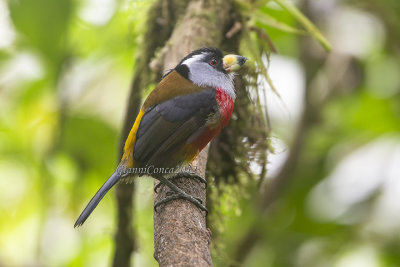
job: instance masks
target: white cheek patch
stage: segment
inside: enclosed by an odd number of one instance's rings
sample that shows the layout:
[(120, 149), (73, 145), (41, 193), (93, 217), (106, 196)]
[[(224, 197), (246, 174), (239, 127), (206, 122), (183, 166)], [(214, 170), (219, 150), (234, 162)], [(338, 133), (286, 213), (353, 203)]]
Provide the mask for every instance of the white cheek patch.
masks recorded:
[(233, 80), (234, 75), (226, 74), (216, 70), (211, 66), (207, 63), (202, 61), (205, 55), (204, 54), (200, 54), (192, 57), (182, 62), (182, 63), (189, 67), (189, 79), (194, 83), (199, 86), (207, 86), (215, 88), (222, 88), (233, 100), (236, 97), (234, 89)]

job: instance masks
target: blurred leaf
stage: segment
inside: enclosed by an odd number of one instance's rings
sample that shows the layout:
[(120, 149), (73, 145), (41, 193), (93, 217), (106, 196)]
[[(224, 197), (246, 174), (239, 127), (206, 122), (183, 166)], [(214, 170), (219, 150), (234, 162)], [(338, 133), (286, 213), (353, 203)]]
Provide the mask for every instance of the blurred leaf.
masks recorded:
[(317, 40), (319, 41), (326, 51), (330, 51), (332, 49), (331, 45), (328, 40), (324, 37), (314, 24), (300, 11), (299, 11), (297, 7), (292, 4), (291, 4), (286, 0), (274, 0), (275, 2), (285, 9), (304, 26), (307, 31)]
[(86, 168), (93, 166), (106, 172), (115, 167), (117, 140), (118, 135), (115, 130), (111, 128), (108, 124), (95, 117), (83, 116), (70, 116), (65, 119), (63, 127), (64, 128), (61, 143), (61, 149), (70, 154), (81, 167)]
[(9, 3), (9, 7), (12, 20), (15, 26), (20, 33), (23, 34), (28, 45), (32, 46), (41, 52), (41, 56), (46, 59), (47, 63), (58, 69), (61, 61), (64, 56), (67, 38), (67, 34), (69, 22), (73, 9), (73, 4), (72, 0), (34, 0), (11, 0)]
[(387, 132), (400, 131), (400, 119), (399, 114), (396, 114), (395, 107), (396, 103), (386, 99), (379, 99), (374, 97), (366, 93), (362, 93), (357, 102), (351, 103), (351, 107), (353, 111), (348, 118), (347, 122), (349, 127), (361, 129), (369, 133), (378, 134), (382, 134)]
[(256, 20), (265, 25), (271, 27), (288, 33), (299, 34), (303, 35), (307, 33), (304, 31), (291, 26), (283, 22), (278, 20), (271, 16), (264, 10), (264, 12), (262, 11), (257, 10), (252, 14)]

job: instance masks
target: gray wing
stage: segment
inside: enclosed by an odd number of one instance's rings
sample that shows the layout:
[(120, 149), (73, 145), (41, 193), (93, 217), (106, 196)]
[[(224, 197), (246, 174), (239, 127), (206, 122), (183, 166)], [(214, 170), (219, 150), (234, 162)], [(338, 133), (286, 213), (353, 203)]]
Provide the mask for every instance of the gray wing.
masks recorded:
[(137, 132), (133, 155), (136, 161), (146, 165), (162, 165), (163, 162), (168, 162), (168, 157), (172, 153), (186, 144), (189, 139), (194, 136), (199, 136), (204, 129), (209, 115), (218, 111), (218, 104), (215, 97), (215, 89), (211, 88), (188, 95), (179, 96), (149, 108), (145, 112), (142, 118)]

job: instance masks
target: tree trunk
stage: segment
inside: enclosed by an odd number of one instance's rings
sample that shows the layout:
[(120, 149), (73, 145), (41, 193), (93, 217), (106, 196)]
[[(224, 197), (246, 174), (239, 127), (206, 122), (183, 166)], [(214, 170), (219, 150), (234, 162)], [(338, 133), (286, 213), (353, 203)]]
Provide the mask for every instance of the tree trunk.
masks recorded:
[[(173, 26), (176, 22), (178, 15), (182, 13), (186, 6), (186, 2), (182, 1), (174, 5), (173, 1), (161, 1), (156, 3), (148, 10), (147, 26), (144, 35), (144, 43), (137, 54), (135, 65), (135, 73), (132, 82), (122, 131), (120, 140), (119, 153), (119, 159), (122, 157), (124, 144), (127, 137), (134, 122), (141, 105), (142, 95), (142, 91), (161, 76), (160, 73), (154, 74), (150, 69), (149, 63), (158, 49), (162, 47), (171, 34)], [(115, 235), (115, 249), (113, 259), (113, 267), (127, 267), (132, 266), (131, 259), (131, 255), (135, 248), (135, 235), (133, 229), (133, 218), (132, 213), (134, 188), (134, 184), (120, 184), (116, 186), (117, 209), (118, 213), (117, 225), (118, 225)], [(162, 22), (159, 21), (162, 17)]]
[[(206, 225), (206, 214), (191, 203), (185, 200), (173, 200), (159, 207), (154, 213), (154, 241), (155, 245), (154, 256), (160, 266), (212, 266), (210, 247), (211, 234)], [(188, 53), (198, 48), (208, 46), (218, 47), (224, 35), (224, 31), (230, 20), (229, 17), (230, 1), (210, 1), (196, 0), (190, 2), (184, 15), (174, 29), (171, 37), (162, 50), (159, 58), (152, 62), (152, 66), (165, 71), (173, 67)], [(181, 178), (173, 182), (186, 192), (201, 199), (206, 204), (206, 189), (204, 185), (190, 179)], [(191, 165), (193, 171), (205, 178), (208, 149), (207, 146)], [(164, 185), (155, 196), (155, 203), (165, 197)]]

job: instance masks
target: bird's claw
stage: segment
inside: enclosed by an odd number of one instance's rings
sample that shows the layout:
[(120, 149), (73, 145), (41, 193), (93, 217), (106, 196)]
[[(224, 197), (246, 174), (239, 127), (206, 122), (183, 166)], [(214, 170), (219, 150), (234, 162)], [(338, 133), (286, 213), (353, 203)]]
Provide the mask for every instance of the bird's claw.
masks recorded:
[[(175, 174), (167, 179), (169, 180), (173, 180), (179, 178), (187, 178), (194, 179), (204, 184), (205, 184), (206, 188), (208, 186), (208, 182), (202, 177), (201, 176), (194, 173), (188, 172), (182, 172)], [(164, 183), (159, 182), (155, 187), (154, 185), (154, 192), (157, 193), (158, 193), (158, 188)]]
[(163, 199), (156, 203), (155, 202), (154, 209), (157, 213), (158, 212), (157, 209), (160, 205), (164, 204), (172, 200), (179, 199), (184, 199), (189, 201), (195, 205), (197, 207), (202, 210), (206, 212), (206, 215), (208, 215), (208, 209), (202, 204), (203, 202), (200, 198), (194, 197), (190, 195), (185, 193), (186, 194), (179, 193), (172, 191), (170, 191), (166, 193), (167, 196)]

